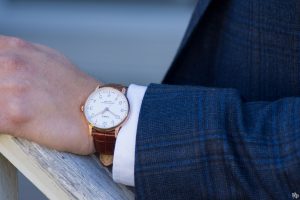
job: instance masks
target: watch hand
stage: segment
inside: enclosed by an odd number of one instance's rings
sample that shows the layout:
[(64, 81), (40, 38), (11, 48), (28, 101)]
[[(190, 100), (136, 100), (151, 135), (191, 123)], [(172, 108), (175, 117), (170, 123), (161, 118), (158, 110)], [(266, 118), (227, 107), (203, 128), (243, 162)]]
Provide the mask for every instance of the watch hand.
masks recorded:
[(96, 114), (92, 117), (90, 118), (94, 118), (95, 117), (103, 114), (107, 111), (109, 111), (108, 107), (106, 107), (103, 111)]
[(109, 108), (107, 107), (99, 114), (103, 114), (107, 111), (109, 111)]
[(109, 112), (117, 118), (121, 117), (120, 116), (115, 114), (116, 113), (113, 113), (110, 109), (106, 110)]

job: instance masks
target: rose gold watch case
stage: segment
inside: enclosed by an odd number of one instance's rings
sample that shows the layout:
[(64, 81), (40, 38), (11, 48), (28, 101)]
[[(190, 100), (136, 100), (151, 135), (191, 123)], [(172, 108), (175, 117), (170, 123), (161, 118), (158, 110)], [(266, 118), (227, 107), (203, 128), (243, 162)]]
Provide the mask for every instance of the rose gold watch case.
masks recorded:
[(118, 134), (121, 127), (127, 122), (130, 112), (130, 105), (127, 96), (126, 97), (127, 88), (124, 86), (116, 84), (107, 84), (102, 86), (98, 85), (96, 88), (89, 96), (99, 89), (107, 87), (110, 88), (117, 90), (124, 94), (126, 101), (127, 99), (128, 110), (127, 114), (123, 121), (117, 125), (113, 127), (106, 129), (99, 128), (89, 122), (85, 114), (84, 109), (86, 104), (89, 97), (87, 99), (85, 103), (81, 106), (81, 110), (84, 114), (85, 118), (89, 125), (89, 130), (91, 135), (94, 129), (95, 130), (104, 133), (108, 133), (113, 131), (115, 132), (115, 136), (116, 138)]

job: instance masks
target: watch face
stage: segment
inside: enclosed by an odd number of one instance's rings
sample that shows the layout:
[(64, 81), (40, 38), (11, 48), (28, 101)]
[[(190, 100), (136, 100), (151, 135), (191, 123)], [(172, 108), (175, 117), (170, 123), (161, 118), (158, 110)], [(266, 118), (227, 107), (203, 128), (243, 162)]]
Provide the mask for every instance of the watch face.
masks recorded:
[(129, 111), (129, 105), (127, 99), (123, 93), (118, 90), (111, 87), (102, 87), (95, 90), (88, 98), (85, 104), (84, 108), (84, 112), (86, 117), (90, 124), (97, 128), (106, 130), (107, 129), (111, 129), (118, 126), (123, 123), (127, 116)]

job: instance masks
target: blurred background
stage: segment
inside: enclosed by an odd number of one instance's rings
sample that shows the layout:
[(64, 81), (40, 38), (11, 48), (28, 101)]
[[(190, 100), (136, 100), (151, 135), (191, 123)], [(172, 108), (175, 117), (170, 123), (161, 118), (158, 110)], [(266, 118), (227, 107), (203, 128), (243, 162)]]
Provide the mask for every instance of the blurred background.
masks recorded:
[[(0, 34), (20, 37), (27, 40), (49, 46), (58, 50), (64, 54), (80, 68), (87, 73), (106, 83), (113, 82), (127, 84), (133, 83), (146, 85), (152, 82), (157, 83), (161, 81), (172, 61), (188, 24), (196, 0), (104, 0), (100, 1), (90, 0), (0, 0)], [(20, 200), (42, 200), (46, 199), (26, 178), (19, 173)]]

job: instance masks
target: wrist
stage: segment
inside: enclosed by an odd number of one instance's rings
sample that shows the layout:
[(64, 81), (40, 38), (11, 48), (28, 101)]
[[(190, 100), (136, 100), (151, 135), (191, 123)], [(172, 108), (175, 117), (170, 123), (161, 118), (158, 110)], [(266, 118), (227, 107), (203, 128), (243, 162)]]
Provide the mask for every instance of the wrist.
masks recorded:
[(103, 83), (95, 79), (94, 78), (84, 74), (84, 75), (80, 81), (76, 82), (76, 85), (78, 89), (77, 94), (77, 98), (75, 95), (74, 99), (76, 99), (76, 103), (78, 107), (78, 105), (83, 105), (87, 99), (90, 94), (94, 91), (97, 86), (99, 86), (103, 85)]
[[(77, 96), (78, 97), (74, 96), (74, 107), (78, 108), (79, 107), (84, 104), (84, 103), (88, 97), (97, 86), (102, 85), (103, 85), (103, 83), (94, 79), (90, 77), (86, 76), (78, 83), (77, 82), (78, 87)], [(88, 124), (86, 119), (80, 109), (78, 109), (78, 114), (80, 115), (82, 122), (83, 126), (82, 133), (85, 137), (87, 141), (83, 143), (87, 143), (88, 147), (82, 152), (85, 152), (82, 154), (90, 154), (95, 153), (95, 148), (93, 138), (90, 131), (89, 124)], [(83, 150), (80, 150), (78, 151), (82, 151)]]

